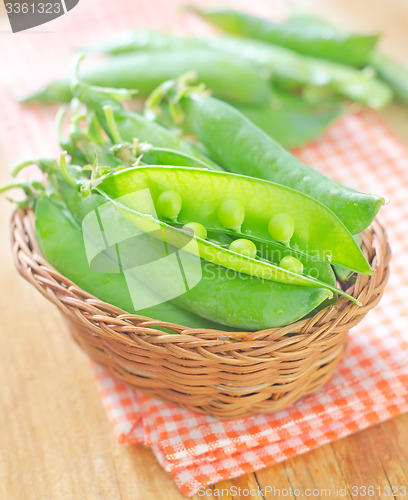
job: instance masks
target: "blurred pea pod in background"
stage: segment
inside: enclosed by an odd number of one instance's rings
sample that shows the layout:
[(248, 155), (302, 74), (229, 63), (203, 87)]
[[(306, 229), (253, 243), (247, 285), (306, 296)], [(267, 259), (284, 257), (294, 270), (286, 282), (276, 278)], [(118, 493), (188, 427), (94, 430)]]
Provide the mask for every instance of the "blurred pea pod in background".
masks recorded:
[[(167, 80), (175, 78), (188, 71), (193, 70), (198, 75), (198, 79), (204, 83), (220, 98), (227, 98), (232, 101), (249, 104), (264, 105), (268, 102), (270, 70), (259, 72), (259, 66), (241, 57), (200, 48), (196, 49), (186, 47), (185, 50), (148, 52), (122, 54), (81, 70), (80, 76), (83, 81), (97, 86), (130, 89), (137, 89), (139, 97), (146, 97), (160, 84)], [(25, 102), (37, 101), (42, 103), (67, 102), (72, 98), (71, 86), (71, 79), (69, 77), (51, 83), (41, 90), (26, 98)]]
[[(408, 68), (402, 64), (394, 60), (390, 57), (382, 53), (375, 47), (372, 51), (368, 53), (366, 59), (361, 63), (355, 65), (360, 66), (369, 66), (373, 67), (379, 77), (392, 88), (397, 98), (403, 103), (408, 105)], [(312, 26), (326, 28), (333, 32), (337, 30), (339, 34), (342, 32), (329, 23), (315, 16), (308, 14), (299, 13), (291, 16), (288, 20), (289, 23), (306, 28)], [(348, 64), (353, 64), (353, 60), (349, 59)], [(332, 60), (336, 60), (334, 57)]]
[(200, 9), (189, 7), (195, 14), (226, 32), (235, 35), (258, 39), (273, 44), (279, 45), (304, 54), (352, 65), (361, 66), (366, 63), (378, 40), (379, 36), (375, 34), (366, 35), (349, 33), (333, 27), (310, 16), (294, 16), (285, 22), (279, 23), (247, 14), (236, 10), (219, 8), (211, 10)]
[[(299, 54), (287, 48), (253, 39), (230, 36), (199, 38), (178, 36), (143, 30), (137, 30), (116, 34), (112, 38), (93, 44), (86, 49), (90, 52), (111, 54), (115, 55), (150, 52), (167, 53), (169, 62), (173, 53), (195, 49), (227, 54), (231, 57), (244, 59), (255, 64), (261, 76), (269, 76), (272, 85), (289, 92), (305, 92), (309, 99), (314, 95), (313, 104), (319, 105), (321, 101), (333, 97), (351, 100), (375, 109), (379, 109), (387, 105), (393, 97), (388, 86), (377, 80), (372, 69), (362, 70), (343, 64)], [(219, 77), (223, 78), (224, 68), (219, 67)], [(217, 89), (208, 85), (217, 97)], [(234, 99), (227, 96), (226, 100), (233, 101)], [(234, 85), (240, 85), (238, 81)]]

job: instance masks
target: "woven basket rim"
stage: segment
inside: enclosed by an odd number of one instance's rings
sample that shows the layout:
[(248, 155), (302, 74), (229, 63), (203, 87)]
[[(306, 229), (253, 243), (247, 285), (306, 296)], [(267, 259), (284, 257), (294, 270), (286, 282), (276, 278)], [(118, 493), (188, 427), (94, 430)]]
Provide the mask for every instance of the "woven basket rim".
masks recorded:
[(299, 333), (306, 334), (313, 329), (328, 322), (342, 325), (347, 330), (355, 326), (379, 301), (389, 277), (389, 265), (391, 253), (386, 231), (377, 219), (362, 234), (362, 250), (374, 270), (372, 275), (358, 275), (355, 283), (344, 290), (362, 303), (361, 307), (341, 295), (336, 302), (312, 316), (284, 326), (252, 331), (243, 330), (239, 332), (188, 327), (169, 322), (156, 320), (142, 315), (132, 314), (99, 299), (81, 288), (60, 273), (44, 259), (36, 241), (34, 215), (32, 209), (17, 209), (12, 215), (10, 224), (11, 242), (15, 264), (19, 273), (32, 284), (64, 313), (77, 309), (82, 320), (84, 316), (91, 316), (93, 322), (108, 323), (124, 334), (128, 330), (148, 336), (159, 337), (163, 340), (176, 337), (171, 333), (166, 333), (156, 327), (169, 329), (178, 334), (177, 343), (192, 343), (205, 340), (207, 345), (219, 345), (228, 336), (229, 341), (236, 337), (234, 344), (281, 339), (289, 333)]
[[(60, 310), (67, 322), (73, 338), (91, 359), (127, 385), (142, 391), (149, 396), (186, 409), (224, 419), (243, 417), (282, 410), (303, 396), (319, 389), (329, 380), (345, 351), (349, 329), (355, 326), (380, 300), (389, 275), (390, 250), (385, 230), (377, 221), (363, 233), (362, 249), (375, 272), (370, 276), (358, 275), (355, 284), (348, 289), (349, 293), (360, 300), (363, 305), (359, 306), (341, 296), (336, 303), (313, 316), (284, 327), (237, 333), (221, 330), (193, 329), (128, 313), (87, 293), (50, 266), (41, 255), (35, 238), (34, 214), (30, 211), (18, 210), (13, 214), (11, 222), (11, 242), (16, 266), (19, 273)], [(163, 332), (157, 327), (164, 327), (172, 333)]]

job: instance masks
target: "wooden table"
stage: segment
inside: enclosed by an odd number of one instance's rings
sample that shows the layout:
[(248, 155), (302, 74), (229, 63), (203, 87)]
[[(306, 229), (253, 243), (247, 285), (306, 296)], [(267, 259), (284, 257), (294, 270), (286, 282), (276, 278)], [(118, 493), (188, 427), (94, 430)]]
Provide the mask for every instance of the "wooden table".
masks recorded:
[[(16, 274), (8, 242), (8, 228), (11, 206), (2, 198), (0, 204), (0, 274), (1, 278), (0, 299), (2, 324), (0, 358), (0, 498), (10, 500), (72, 500), (77, 499), (176, 500), (184, 498), (171, 479), (159, 465), (151, 452), (142, 446), (121, 446), (116, 443), (99, 400), (86, 358), (70, 338), (57, 310)], [(353, 486), (408, 486), (408, 415), (404, 415), (270, 468), (216, 485), (218, 489), (272, 487), (296, 490), (306, 497), (310, 489), (323, 492), (312, 498), (365, 498), (351, 494)], [(398, 58), (406, 57), (408, 5), (404, 0), (295, 0), (293, 4), (314, 10), (341, 25), (357, 29), (378, 30), (386, 33), (384, 47)], [(408, 146), (408, 110), (394, 105), (382, 113)], [(280, 497), (269, 493), (264, 496), (240, 496), (222, 495), (226, 498), (272, 499)], [(336, 496), (336, 487), (346, 487), (345, 496)], [(8, 179), (4, 167), (0, 173), (0, 185)], [(215, 493), (192, 498), (218, 498)], [(387, 498), (377, 494), (369, 498)], [(296, 498), (290, 494), (281, 498)]]

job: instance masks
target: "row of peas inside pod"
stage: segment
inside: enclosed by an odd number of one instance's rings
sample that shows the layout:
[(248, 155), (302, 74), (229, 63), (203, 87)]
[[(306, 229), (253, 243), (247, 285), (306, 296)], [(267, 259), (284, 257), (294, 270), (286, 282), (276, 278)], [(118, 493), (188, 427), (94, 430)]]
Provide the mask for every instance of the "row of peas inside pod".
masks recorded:
[[(258, 254), (258, 249), (256, 243), (252, 240), (242, 236), (241, 230), (245, 217), (245, 208), (243, 204), (235, 199), (227, 199), (218, 206), (217, 215), (221, 227), (217, 228), (209, 228), (210, 231), (219, 233), (219, 237), (223, 235), (231, 237), (231, 241), (228, 246), (228, 250), (255, 259)], [(291, 215), (284, 213), (277, 213), (270, 218), (268, 225), (268, 233), (274, 242), (286, 244), (290, 249), (290, 241), (294, 232), (294, 219)], [(173, 223), (176, 223), (182, 207), (182, 199), (180, 195), (177, 191), (169, 190), (161, 193), (157, 200), (157, 207), (159, 214)], [(301, 261), (295, 257), (287, 255), (282, 258), (279, 263), (279, 267), (298, 274), (303, 274), (303, 265)], [(188, 222), (182, 226), (182, 229), (190, 232), (197, 237), (204, 240), (208, 237), (208, 232), (207, 228), (199, 222)]]

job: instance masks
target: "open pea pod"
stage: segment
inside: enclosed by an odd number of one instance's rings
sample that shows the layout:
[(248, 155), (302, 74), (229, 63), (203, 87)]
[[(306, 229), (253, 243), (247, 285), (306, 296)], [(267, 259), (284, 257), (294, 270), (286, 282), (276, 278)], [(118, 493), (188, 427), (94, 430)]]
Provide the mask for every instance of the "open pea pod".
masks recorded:
[[(131, 169), (106, 176), (96, 187), (97, 191), (112, 201), (121, 212), (143, 231), (157, 232), (160, 227), (168, 243), (181, 247), (183, 238), (182, 232), (172, 227), (159, 198), (165, 192), (177, 193), (181, 200), (181, 206), (174, 220), (178, 223), (198, 222), (207, 227), (223, 227), (225, 216), (220, 211), (223, 201), (233, 200), (244, 212), (239, 229), (242, 234), (254, 234), (269, 241), (268, 225), (272, 217), (284, 210), (294, 219), (295, 228), (289, 244), (307, 254), (318, 255), (319, 259), (349, 267), (357, 272), (369, 274), (372, 270), (348, 231), (332, 212), (315, 200), (292, 189), (279, 185), (234, 174), (207, 171), (193, 168), (151, 166)], [(242, 255), (201, 238), (197, 238), (197, 248), (189, 250), (188, 245), (183, 245), (187, 251), (196, 252), (201, 258), (239, 272), (268, 280), (297, 285), (327, 288), (338, 294), (342, 291), (318, 280), (286, 270), (267, 261)]]

